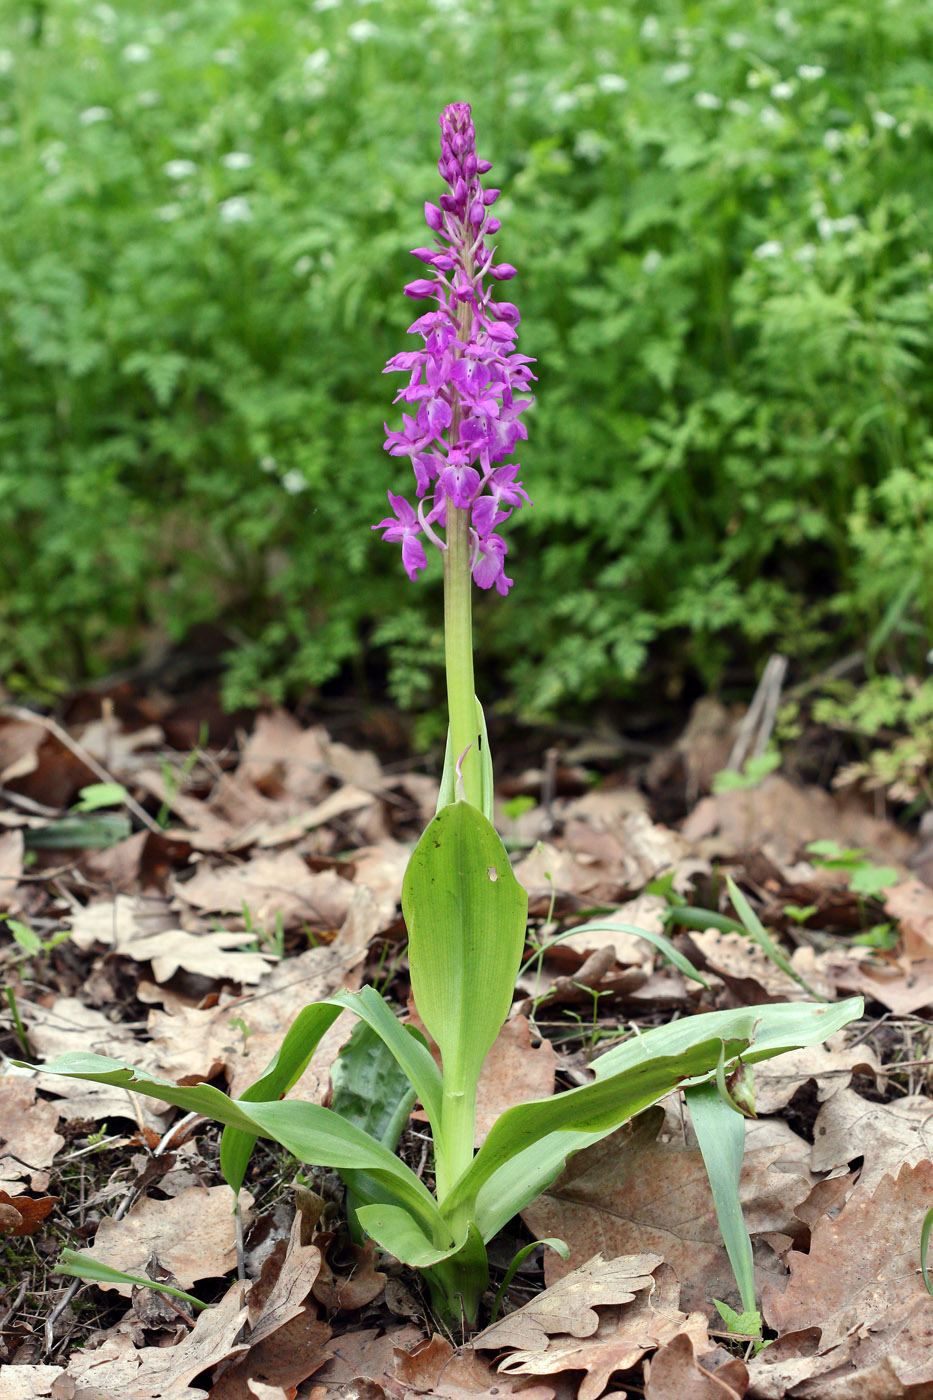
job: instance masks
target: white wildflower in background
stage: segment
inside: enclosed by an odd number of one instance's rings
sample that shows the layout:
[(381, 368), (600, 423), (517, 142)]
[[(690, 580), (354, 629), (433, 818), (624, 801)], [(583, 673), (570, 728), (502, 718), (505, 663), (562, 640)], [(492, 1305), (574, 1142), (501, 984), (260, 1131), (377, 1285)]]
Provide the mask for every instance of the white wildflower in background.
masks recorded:
[(319, 48), (306, 56), (302, 65), (302, 70), (305, 76), (313, 76), (321, 72), (328, 66), (331, 56), (329, 51), (325, 48)]
[(653, 275), (660, 267), (663, 261), (663, 257), (659, 250), (652, 248), (647, 251), (642, 260), (642, 271), (647, 275)]
[(0, 146), (8, 146), (16, 144), (19, 138), (19, 135), (15, 128), (7, 126), (0, 128)]
[(184, 158), (176, 158), (164, 163), (163, 170), (167, 177), (172, 180), (181, 180), (196, 174), (198, 168), (194, 161)]
[(241, 195), (229, 197), (219, 205), (219, 210), (221, 221), (227, 224), (243, 223), (251, 221), (253, 217), (253, 212), (247, 198)]
[(363, 43), (374, 37), (378, 32), (378, 25), (367, 19), (361, 19), (350, 24), (347, 28), (347, 34), (355, 43)]
[(221, 47), (213, 52), (213, 59), (219, 66), (231, 66), (235, 65), (238, 59), (238, 53), (233, 47)]
[(743, 33), (739, 31), (731, 31), (726, 34), (726, 44), (732, 50), (737, 51), (745, 47), (748, 42), (747, 36)]
[(313, 0), (311, 7), (315, 12), (322, 12), (330, 10), (339, 6), (341, 0)]
[(156, 209), (156, 217), (163, 222), (172, 222), (182, 216), (183, 212), (183, 208), (181, 204), (174, 202), (161, 206)]
[(111, 113), (109, 108), (102, 106), (92, 106), (82, 111), (79, 115), (79, 121), (83, 126), (88, 126), (109, 120)]
[(912, 133), (912, 125), (908, 122), (901, 122), (897, 128), (898, 135), (904, 139), (908, 138)]
[(744, 116), (749, 115), (752, 110), (751, 105), (742, 99), (734, 98), (728, 101), (727, 106), (728, 110), (735, 115)]
[(293, 468), (286, 472), (281, 478), (281, 485), (288, 495), (296, 495), (307, 490), (308, 484), (302, 472), (298, 468)]
[(147, 89), (139, 92), (136, 99), (138, 106), (142, 108), (152, 108), (158, 105), (161, 101), (161, 96), (156, 90)]
[(678, 62), (667, 66), (662, 73), (662, 81), (667, 85), (673, 85), (683, 81), (690, 76), (692, 69), (690, 64), (686, 62)]
[(816, 246), (811, 242), (806, 242), (794, 250), (793, 257), (794, 260), (801, 263), (808, 263), (812, 261), (816, 252)]
[(772, 128), (776, 127), (782, 123), (783, 119), (778, 109), (771, 105), (766, 105), (759, 111), (759, 119), (762, 124), (767, 127)]
[(302, 278), (308, 275), (313, 267), (313, 260), (312, 256), (308, 254), (303, 254), (295, 262), (293, 266), (293, 273), (297, 278)]
[(583, 129), (577, 135), (574, 142), (573, 152), (577, 158), (595, 164), (602, 158), (607, 146), (606, 138), (599, 132), (592, 129)]
[(797, 76), (804, 81), (815, 81), (825, 76), (826, 71), (824, 67), (818, 64), (800, 64), (796, 70)]
[(762, 73), (754, 69), (748, 71), (746, 77), (746, 86), (752, 90), (760, 88), (764, 80)]
[(873, 120), (876, 126), (882, 129), (889, 130), (894, 129), (897, 125), (897, 119), (894, 115), (883, 110), (878, 110), (873, 113)]
[(753, 256), (760, 259), (768, 259), (780, 256), (783, 252), (783, 244), (777, 240), (767, 240), (756, 247), (753, 251)]
[(790, 9), (786, 7), (781, 7), (774, 13), (774, 24), (779, 29), (788, 37), (792, 37), (799, 33), (799, 26), (794, 19)]
[(122, 52), (123, 58), (128, 62), (136, 64), (141, 64), (147, 62), (151, 57), (151, 50), (145, 43), (134, 42), (126, 45)]
[(261, 457), (259, 461), (259, 466), (261, 471), (266, 474), (271, 474), (277, 470), (277, 460), (271, 454), (266, 454)]
[(770, 90), (771, 96), (777, 100), (787, 100), (793, 96), (795, 89), (794, 85), (790, 82), (786, 81), (780, 81), (772, 86)]
[(840, 130), (836, 128), (829, 128), (823, 133), (822, 142), (825, 149), (832, 154), (836, 153), (845, 146), (846, 139), (845, 134)]
[(14, 66), (14, 56), (11, 50), (3, 48), (0, 51), (0, 75), (4, 75), (10, 73)]
[(628, 81), (622, 76), (613, 72), (605, 72), (597, 75), (595, 81), (597, 89), (604, 94), (625, 93), (628, 89)]
[(861, 221), (857, 215), (849, 214), (837, 218), (834, 222), (834, 228), (836, 232), (843, 233), (854, 232), (860, 227)]
[(118, 19), (117, 12), (108, 3), (98, 3), (93, 7), (92, 14), (97, 19), (103, 24), (111, 25), (116, 23)]
[(702, 91), (695, 94), (694, 99), (694, 104), (703, 109), (710, 110), (718, 110), (722, 108), (723, 104), (721, 99), (715, 94), (706, 91)]
[(551, 105), (554, 111), (559, 114), (573, 110), (579, 105), (579, 98), (576, 92), (557, 92), (552, 99)]
[(659, 36), (660, 30), (660, 24), (656, 15), (650, 14), (645, 17), (641, 24), (639, 33), (642, 40), (649, 42), (655, 40)]
[(244, 151), (232, 151), (225, 154), (222, 158), (222, 163), (225, 168), (235, 171), (241, 171), (250, 168), (254, 162), (253, 156), (249, 153)]

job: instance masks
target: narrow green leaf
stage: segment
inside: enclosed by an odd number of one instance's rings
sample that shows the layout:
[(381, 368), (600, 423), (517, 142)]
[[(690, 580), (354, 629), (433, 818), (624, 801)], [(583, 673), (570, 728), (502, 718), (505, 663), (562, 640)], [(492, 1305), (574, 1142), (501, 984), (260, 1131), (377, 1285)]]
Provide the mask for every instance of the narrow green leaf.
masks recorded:
[(682, 953), (662, 934), (630, 924), (611, 921), (603, 922), (598, 921), (576, 927), (549, 940), (537, 950), (542, 951), (555, 944), (572, 936), (592, 932), (622, 932), (642, 938), (661, 952), (683, 975), (705, 987), (709, 984)]
[(817, 1000), (825, 1001), (824, 997), (812, 989), (809, 985), (796, 971), (785, 954), (766, 931), (742, 892), (731, 877), (727, 876), (727, 885), (732, 902), (747, 932), (761, 947), (772, 962), (802, 987)]
[(564, 1261), (569, 1258), (570, 1251), (566, 1242), (558, 1238), (547, 1238), (532, 1241), (517, 1251), (507, 1269), (499, 1286), (496, 1291), (490, 1313), (490, 1326), (496, 1322), (502, 1299), (518, 1269), (531, 1252), (540, 1245), (551, 1247)]
[[(281, 1099), (302, 1076), (323, 1036), (340, 1014), (341, 1006), (323, 1002), (306, 1006), (293, 1020), (278, 1050), (263, 1073), (239, 1098), (244, 1102), (256, 1102)], [(240, 1190), (257, 1136), (228, 1125), (221, 1138), (220, 1163), (222, 1173), (235, 1192)]]
[(687, 1088), (685, 1095), (709, 1180), (721, 1235), (731, 1264), (745, 1312), (755, 1311), (754, 1275), (752, 1249), (739, 1198), (739, 1182), (745, 1143), (745, 1120), (721, 1096), (717, 1085), (713, 1083)]
[(920, 1242), (920, 1248), (921, 1270), (924, 1284), (928, 1293), (933, 1297), (933, 1287), (927, 1265), (928, 1250), (931, 1231), (933, 1231), (933, 1207), (926, 1214), (922, 1223)]
[(174, 1287), (140, 1276), (130, 1275), (74, 1250), (64, 1248), (53, 1272), (92, 1282), (123, 1284), (149, 1288), (187, 1302), (197, 1310), (205, 1310), (209, 1305), (192, 1295)]

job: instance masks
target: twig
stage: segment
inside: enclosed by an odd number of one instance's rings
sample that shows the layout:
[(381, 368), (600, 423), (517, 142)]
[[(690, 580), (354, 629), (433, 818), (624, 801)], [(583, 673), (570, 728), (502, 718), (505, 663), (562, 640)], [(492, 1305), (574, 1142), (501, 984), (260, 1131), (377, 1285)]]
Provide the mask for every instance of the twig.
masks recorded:
[(788, 666), (787, 658), (775, 653), (769, 658), (752, 700), (742, 721), (726, 766), (728, 770), (739, 771), (748, 756), (758, 757), (763, 754), (774, 727), (781, 693)]
[[(75, 755), (100, 781), (121, 786), (112, 774), (95, 759), (88, 751), (75, 741), (59, 723), (55, 720), (14, 704), (6, 704), (0, 708), (0, 712), (23, 722), (37, 724), (44, 728)], [(153, 833), (161, 835), (163, 830), (158, 824), (127, 791), (122, 803), (139, 821)]]

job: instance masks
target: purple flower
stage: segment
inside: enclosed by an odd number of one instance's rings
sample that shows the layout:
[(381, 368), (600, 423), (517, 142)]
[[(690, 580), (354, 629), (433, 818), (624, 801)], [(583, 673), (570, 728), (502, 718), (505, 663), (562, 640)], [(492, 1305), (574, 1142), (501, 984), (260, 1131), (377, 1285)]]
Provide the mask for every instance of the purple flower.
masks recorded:
[(501, 226), (489, 213), (501, 191), (483, 188), (480, 177), (492, 167), (476, 156), (474, 128), (468, 103), (454, 103), (441, 113), (440, 173), (450, 192), (424, 206), (426, 224), (435, 237), (434, 246), (413, 248), (413, 255), (434, 275), (416, 279), (403, 289), (409, 298), (436, 302), (436, 309), (425, 312), (408, 329), (423, 338), (424, 349), (401, 352), (387, 361), (386, 372), (406, 372), (410, 379), (394, 400), (413, 406), (414, 416), (402, 413), (402, 430), (386, 429), (385, 449), (393, 456), (409, 456), (415, 475), (417, 510), (403, 497), (388, 494), (395, 516), (379, 523), (386, 541), (402, 543), (403, 563), (411, 579), (427, 565), (420, 531), (443, 551), (448, 507), (470, 512), (471, 570), (477, 586), (506, 594), (512, 582), (503, 571), (507, 546), (496, 530), (529, 499), (519, 478), (519, 463), (499, 465), (528, 434), (519, 417), (534, 402), (528, 391), (533, 361), (514, 350), (520, 314), (514, 303), (493, 301), (486, 279), (494, 283), (513, 278), (515, 267), (495, 261), (496, 248), (488, 242)]

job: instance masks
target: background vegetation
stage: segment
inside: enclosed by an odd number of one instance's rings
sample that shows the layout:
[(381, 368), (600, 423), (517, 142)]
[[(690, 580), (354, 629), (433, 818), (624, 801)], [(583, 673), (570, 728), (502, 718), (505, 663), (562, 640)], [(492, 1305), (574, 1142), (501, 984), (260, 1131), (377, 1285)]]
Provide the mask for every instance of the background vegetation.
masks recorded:
[(414, 316), (400, 289), (416, 268), (406, 251), (424, 240), (421, 201), (436, 197), (436, 113), (449, 100), (471, 100), (481, 149), (502, 189), (500, 251), (521, 273), (509, 290), (524, 311), (520, 349), (538, 358), (538, 397), (522, 467), (534, 503), (509, 530), (514, 594), (478, 602), (481, 653), (502, 698), (537, 716), (650, 686), (713, 685), (750, 674), (756, 658), (780, 646), (809, 668), (857, 644), (921, 671), (933, 628), (932, 63), (925, 7), (903, 0), (751, 6), (744, 0), (607, 4), (591, 0), (356, 0), (188, 0), (187, 4), (0, 0), (0, 463), (0, 676), (32, 695), (114, 667), (159, 633), (179, 638), (199, 619), (222, 619), (234, 640), (226, 685), (231, 702), (289, 696), (381, 657), (402, 703), (430, 704), (439, 680), (439, 573), (410, 585), (396, 552), (369, 532), (407, 468), (380, 451), (395, 385), (380, 372)]

